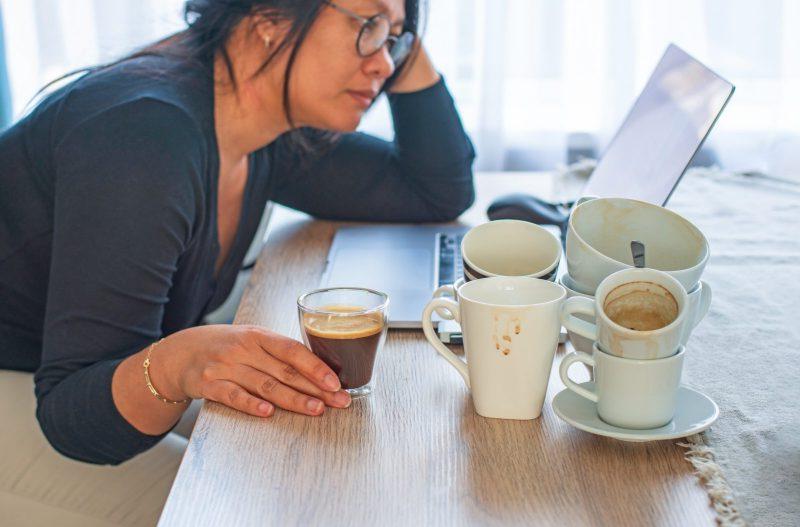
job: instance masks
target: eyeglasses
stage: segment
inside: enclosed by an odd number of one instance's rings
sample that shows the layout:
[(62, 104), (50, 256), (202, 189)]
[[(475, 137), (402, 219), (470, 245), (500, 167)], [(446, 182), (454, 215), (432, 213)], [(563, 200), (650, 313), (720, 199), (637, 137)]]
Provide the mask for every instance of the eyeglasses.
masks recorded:
[(411, 52), (415, 37), (414, 32), (406, 30), (401, 35), (394, 35), (390, 34), (391, 22), (385, 14), (380, 13), (368, 18), (361, 16), (356, 13), (327, 0), (324, 3), (344, 14), (360, 22), (361, 26), (356, 42), (356, 50), (360, 57), (367, 57), (379, 51), (385, 44), (395, 67), (399, 67)]

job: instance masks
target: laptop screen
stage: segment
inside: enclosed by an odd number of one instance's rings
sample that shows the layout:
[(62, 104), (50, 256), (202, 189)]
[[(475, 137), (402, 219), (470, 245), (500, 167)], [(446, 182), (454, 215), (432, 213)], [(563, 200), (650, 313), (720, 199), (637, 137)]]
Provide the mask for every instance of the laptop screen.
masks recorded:
[(734, 90), (733, 85), (713, 72), (675, 45), (670, 44), (649, 80), (600, 160), (583, 192), (584, 196), (631, 198), (662, 205), (666, 203), (691, 160), (700, 147)]

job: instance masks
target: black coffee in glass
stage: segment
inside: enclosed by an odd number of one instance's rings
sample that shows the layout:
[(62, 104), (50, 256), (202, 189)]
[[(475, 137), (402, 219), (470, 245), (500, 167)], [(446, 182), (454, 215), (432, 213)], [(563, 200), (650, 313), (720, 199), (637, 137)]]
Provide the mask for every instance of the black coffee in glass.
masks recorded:
[(335, 288), (312, 292), (302, 296), (298, 301), (301, 328), (306, 345), (328, 365), (338, 376), (342, 385), (353, 397), (371, 393), (373, 372), (377, 354), (385, 339), (387, 324), (386, 310), (388, 299), (385, 294), (357, 288)]

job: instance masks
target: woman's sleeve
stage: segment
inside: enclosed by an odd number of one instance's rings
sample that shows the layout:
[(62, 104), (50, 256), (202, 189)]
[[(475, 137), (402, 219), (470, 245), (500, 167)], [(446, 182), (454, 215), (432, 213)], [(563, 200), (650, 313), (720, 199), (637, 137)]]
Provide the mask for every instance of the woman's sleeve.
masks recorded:
[(277, 180), (272, 200), (320, 218), (344, 220), (393, 221), (420, 222), (454, 220), (474, 202), (472, 167), (474, 150), (463, 128), (452, 98), (442, 79), (431, 87), (414, 93), (388, 95), (395, 127), (395, 139), (391, 143), (362, 133), (344, 134), (330, 150), (312, 163), (303, 163), (299, 155), (293, 154), (283, 137), (278, 141), (273, 158), (273, 173)]
[(138, 431), (121, 416), (112, 400), (111, 383), (115, 369), (122, 360), (160, 337), (164, 309), (180, 257), (191, 237), (199, 205), (203, 155), (202, 135), (189, 116), (177, 107), (152, 99), (141, 99), (105, 111), (74, 127), (54, 149), (55, 182), (52, 253), (44, 327), (41, 364), (35, 375), (38, 420), (46, 438), (56, 450), (73, 459), (100, 464), (118, 464), (153, 446), (164, 436), (149, 436)]

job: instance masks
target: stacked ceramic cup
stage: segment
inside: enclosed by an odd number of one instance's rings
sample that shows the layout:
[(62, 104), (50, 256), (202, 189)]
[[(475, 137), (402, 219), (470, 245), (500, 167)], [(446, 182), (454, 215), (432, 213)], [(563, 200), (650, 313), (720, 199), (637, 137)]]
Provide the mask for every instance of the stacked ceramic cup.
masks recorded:
[[(567, 272), (560, 280), (570, 296), (561, 309), (561, 321), (578, 352), (567, 355), (560, 365), (560, 376), (569, 390), (595, 404), (597, 414), (605, 423), (623, 429), (641, 430), (661, 428), (674, 418), (686, 346), (692, 331), (709, 310), (712, 289), (700, 279), (709, 257), (708, 243), (702, 233), (686, 219), (662, 207), (629, 199), (614, 198), (584, 200), (572, 211), (567, 234)], [(568, 375), (568, 368), (577, 361), (593, 368), (593, 383), (576, 384)], [(644, 246), (644, 264), (635, 269), (632, 241)]]
[[(458, 289), (467, 282), (488, 277), (505, 276), (524, 276), (551, 281), (555, 280), (562, 253), (561, 245), (555, 235), (542, 227), (529, 222), (517, 220), (495, 220), (477, 226), (469, 230), (463, 238), (460, 249), (463, 263), (463, 275), (453, 283), (439, 287), (433, 294), (433, 298), (451, 297), (458, 301)], [(447, 310), (437, 307), (436, 312), (442, 319), (453, 320), (452, 316)]]
[[(567, 271), (558, 281), (567, 291), (568, 297), (581, 297), (593, 299), (600, 283), (612, 273), (634, 266), (630, 243), (635, 240), (645, 246), (645, 265), (649, 268), (663, 271), (677, 280), (687, 292), (689, 308), (681, 336), (681, 344), (686, 345), (693, 330), (704, 318), (710, 306), (712, 296), (710, 286), (701, 277), (709, 257), (708, 242), (700, 230), (683, 217), (665, 208), (644, 202), (620, 198), (598, 198), (580, 202), (571, 213), (568, 227), (566, 247)], [(568, 337), (576, 350), (591, 353), (593, 341), (590, 334), (567, 327)], [(593, 321), (592, 316), (580, 313), (576, 315), (585, 321)]]
[[(560, 308), (566, 297), (565, 289), (554, 282), (562, 251), (558, 239), (546, 229), (531, 223), (514, 220), (496, 220), (474, 227), (465, 235), (461, 244), (463, 275), (456, 283), (438, 289), (422, 314), (423, 331), (434, 349), (457, 370), (470, 390), (476, 412), (485, 417), (508, 419), (534, 419), (541, 415), (560, 331)], [(442, 318), (455, 321), (461, 326), (466, 362), (451, 352), (439, 339), (433, 328), (432, 316), (434, 311)]]

